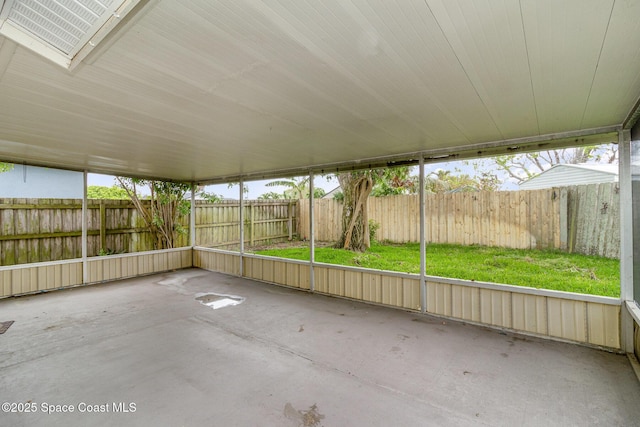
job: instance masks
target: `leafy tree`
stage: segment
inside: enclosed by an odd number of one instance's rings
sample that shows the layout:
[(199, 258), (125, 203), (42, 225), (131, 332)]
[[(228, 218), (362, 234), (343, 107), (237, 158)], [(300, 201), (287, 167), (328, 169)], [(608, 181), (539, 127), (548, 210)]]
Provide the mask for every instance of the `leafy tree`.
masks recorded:
[(205, 186), (198, 186), (196, 190), (196, 197), (198, 197), (208, 202), (213, 203), (217, 203), (223, 200), (221, 196), (214, 193), (210, 193), (205, 191)]
[(417, 181), (410, 174), (410, 167), (404, 166), (395, 168), (387, 168), (340, 173), (337, 176), (342, 192), (343, 209), (342, 216), (342, 234), (337, 246), (346, 249), (363, 252), (370, 247), (371, 231), (368, 216), (368, 198), (375, 191), (377, 195), (390, 195), (407, 194), (415, 191)]
[(13, 169), (15, 164), (9, 163), (0, 162), (0, 173), (7, 172)]
[(273, 181), (264, 185), (270, 187), (286, 187), (283, 193), (283, 199), (303, 199), (309, 197), (309, 176), (305, 177), (291, 178)]
[(120, 186), (113, 186), (109, 187), (103, 186), (97, 186), (93, 185), (87, 187), (87, 198), (92, 199), (129, 199), (129, 196), (125, 189)]
[[(301, 177), (278, 180), (267, 183), (265, 186), (270, 187), (287, 187), (283, 193), (269, 192), (257, 197), (260, 199), (302, 199), (309, 198), (309, 176), (305, 177)], [(318, 187), (314, 187), (314, 198), (322, 198), (326, 193), (324, 189)]]
[(322, 188), (318, 187), (314, 187), (314, 199), (318, 199), (323, 197), (326, 195), (326, 191)]
[[(174, 248), (176, 237), (180, 234), (186, 234), (187, 230), (178, 222), (180, 216), (187, 215), (190, 211), (190, 201), (185, 198), (186, 193), (191, 190), (189, 184), (121, 177), (116, 177), (117, 182), (126, 192), (144, 221), (146, 226), (155, 238), (154, 249)], [(144, 202), (138, 191), (140, 187), (147, 187), (150, 194)]]
[(370, 196), (377, 197), (406, 194), (415, 194), (419, 187), (418, 176), (411, 176), (411, 168), (408, 166), (403, 166), (401, 167), (381, 169), (374, 181), (374, 186)]
[(453, 175), (450, 170), (439, 169), (425, 176), (425, 190), (429, 193), (437, 193), (457, 191), (493, 191), (497, 189), (500, 184), (500, 182), (495, 174), (484, 172), (478, 176), (472, 177), (467, 174), (461, 174)]
[(284, 194), (280, 193), (272, 192), (268, 192), (258, 196), (259, 201), (260, 200), (278, 200), (285, 199), (285, 198)]

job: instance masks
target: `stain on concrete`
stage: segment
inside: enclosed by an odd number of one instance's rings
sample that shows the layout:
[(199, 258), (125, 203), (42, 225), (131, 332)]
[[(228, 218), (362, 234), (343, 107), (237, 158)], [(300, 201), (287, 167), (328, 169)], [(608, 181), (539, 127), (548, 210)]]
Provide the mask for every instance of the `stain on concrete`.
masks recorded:
[(9, 321), (6, 321), (0, 322), (0, 334), (4, 334), (14, 322), (13, 320)]
[(285, 417), (295, 423), (294, 425), (301, 427), (318, 427), (321, 420), (325, 418), (325, 416), (319, 413), (316, 404), (311, 405), (308, 410), (296, 410), (291, 403), (287, 402), (284, 408), (284, 413)]

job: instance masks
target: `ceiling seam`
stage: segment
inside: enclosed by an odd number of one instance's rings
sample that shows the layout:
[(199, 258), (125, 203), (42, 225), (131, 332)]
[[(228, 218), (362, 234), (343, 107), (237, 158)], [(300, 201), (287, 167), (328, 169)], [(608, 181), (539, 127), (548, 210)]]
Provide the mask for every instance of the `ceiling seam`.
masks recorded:
[(484, 108), (490, 118), (496, 129), (499, 133), (502, 140), (505, 138), (501, 130), (491, 112), (491, 111), (485, 103), (482, 97), (479, 93), (473, 81), (470, 77), (467, 71), (450, 41), (442, 27), (438, 19), (428, 3), (428, 0), (423, 0), (426, 6), (429, 10), (433, 17), (438, 27), (451, 51), (455, 57), (462, 70), (464, 74)]
[[(422, 80), (422, 77), (417, 73), (413, 72), (409, 63), (394, 53), (398, 50), (392, 48), (384, 50), (387, 55), (405, 66), (407, 71), (413, 75), (420, 83), (420, 90), (427, 92), (430, 99), (436, 101), (435, 105), (438, 111), (444, 115), (449, 120), (451, 124), (468, 143), (470, 140), (457, 121), (454, 114), (450, 113), (442, 104), (438, 96), (435, 95)], [(414, 116), (410, 119), (407, 119), (407, 122), (413, 124), (416, 128), (421, 130), (428, 139), (433, 139), (431, 129), (427, 128), (418, 120)], [(362, 8), (352, 3), (354, 11), (347, 10), (347, 4), (342, 7), (355, 19), (352, 13), (360, 13), (358, 17), (361, 21), (365, 21), (373, 28), (370, 20), (365, 17)], [(424, 41), (412, 25), (411, 28), (417, 39)], [(394, 30), (387, 26), (389, 32), (398, 40), (399, 40)], [(394, 107), (399, 109), (404, 115), (407, 112), (401, 107)], [(378, 19), (383, 19), (378, 12), (374, 12)], [(382, 43), (386, 43), (386, 39), (382, 39)], [(400, 44), (406, 54), (406, 49)], [(391, 47), (389, 45), (383, 47)]]
[(17, 47), (17, 44), (11, 40), (5, 37), (4, 39), (0, 41), (0, 83), (6, 71), (10, 64)]
[(616, 0), (613, 0), (607, 24), (598, 55), (595, 68), (592, 79), (587, 96), (580, 124), (580, 128), (584, 127), (583, 126), (586, 113), (587, 109), (589, 105), (590, 97), (592, 92), (600, 62), (605, 43), (607, 38), (608, 32), (612, 17), (615, 6)]
[(527, 40), (527, 35), (522, 8), (522, 1), (520, 0), (519, 5), (520, 15), (524, 38), (524, 42), (526, 55), (527, 59), (527, 64), (530, 78), (529, 79), (530, 87), (533, 100), (533, 105), (536, 118), (536, 127), (538, 131), (538, 134), (540, 134), (540, 124), (538, 112), (537, 107), (537, 102), (533, 82), (533, 76), (531, 66), (531, 62)]

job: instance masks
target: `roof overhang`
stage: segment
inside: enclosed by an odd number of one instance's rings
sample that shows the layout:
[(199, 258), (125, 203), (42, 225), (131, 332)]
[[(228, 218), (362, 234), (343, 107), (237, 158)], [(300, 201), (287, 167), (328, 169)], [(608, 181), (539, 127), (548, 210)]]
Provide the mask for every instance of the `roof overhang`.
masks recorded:
[(402, 163), (424, 158), (430, 162), (508, 152), (617, 141), (617, 132), (635, 124), (640, 90), (640, 1), (586, 0), (472, 3), (467, 1), (413, 0), (306, 3), (217, 1), (165, 2), (141, 2), (95, 49), (70, 72), (6, 37), (0, 37), (0, 160), (113, 174), (202, 182), (217, 182)]

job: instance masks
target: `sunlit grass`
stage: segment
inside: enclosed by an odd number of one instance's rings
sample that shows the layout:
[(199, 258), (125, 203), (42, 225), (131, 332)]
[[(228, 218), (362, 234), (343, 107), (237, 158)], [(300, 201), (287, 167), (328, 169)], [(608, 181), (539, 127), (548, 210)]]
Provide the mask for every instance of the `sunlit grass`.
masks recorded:
[[(620, 292), (619, 260), (554, 251), (536, 250), (523, 250), (476, 246), (468, 246), (441, 244), (428, 244), (426, 252), (426, 275), (514, 285), (589, 294), (618, 297)], [(420, 267), (419, 244), (373, 244), (370, 250), (364, 253), (360, 253), (328, 247), (315, 248), (315, 258), (317, 262), (410, 273), (419, 273)], [(259, 250), (255, 253), (266, 255), (303, 260), (309, 260), (309, 247), (298, 247), (294, 248)]]

